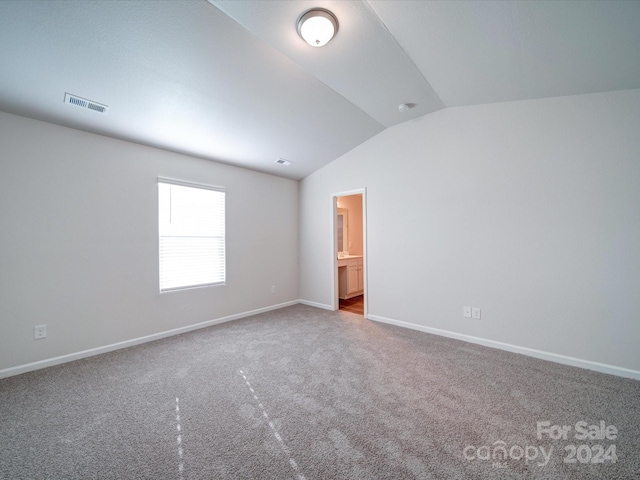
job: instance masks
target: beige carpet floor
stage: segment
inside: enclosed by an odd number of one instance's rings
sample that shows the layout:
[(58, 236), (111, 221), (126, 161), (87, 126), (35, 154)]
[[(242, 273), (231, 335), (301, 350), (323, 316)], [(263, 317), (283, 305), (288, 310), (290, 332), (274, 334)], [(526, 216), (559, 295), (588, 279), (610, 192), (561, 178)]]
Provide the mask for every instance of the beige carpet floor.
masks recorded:
[(0, 380), (0, 479), (11, 479), (566, 479), (640, 479), (640, 382), (602, 374), (365, 320), (362, 316), (298, 305), (111, 353)]

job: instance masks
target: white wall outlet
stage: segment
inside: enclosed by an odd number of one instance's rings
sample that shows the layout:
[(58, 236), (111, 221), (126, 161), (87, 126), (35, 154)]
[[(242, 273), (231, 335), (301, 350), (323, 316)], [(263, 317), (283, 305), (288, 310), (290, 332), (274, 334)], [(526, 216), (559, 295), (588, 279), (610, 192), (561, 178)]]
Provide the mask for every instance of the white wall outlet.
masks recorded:
[(472, 318), (477, 319), (481, 319), (481, 308), (474, 307), (473, 309), (472, 307)]
[(276, 292), (276, 286), (274, 285), (272, 285), (271, 290), (271, 294), (275, 294)]
[(41, 339), (46, 337), (47, 333), (46, 329), (46, 325), (41, 325), (39, 326), (35, 326), (34, 329), (34, 339)]
[(472, 316), (472, 314), (471, 307), (467, 306), (464, 306), (463, 309), (463, 316), (467, 318), (471, 318)]

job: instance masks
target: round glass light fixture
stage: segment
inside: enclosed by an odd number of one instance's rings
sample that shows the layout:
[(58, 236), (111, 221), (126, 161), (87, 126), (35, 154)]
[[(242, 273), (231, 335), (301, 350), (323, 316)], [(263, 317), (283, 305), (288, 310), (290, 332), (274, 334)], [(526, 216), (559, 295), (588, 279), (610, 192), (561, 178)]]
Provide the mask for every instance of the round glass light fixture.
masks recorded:
[(338, 22), (333, 13), (328, 10), (321, 8), (314, 8), (303, 13), (298, 20), (297, 25), (298, 34), (310, 45), (314, 47), (321, 47), (327, 44), (335, 35), (338, 29)]

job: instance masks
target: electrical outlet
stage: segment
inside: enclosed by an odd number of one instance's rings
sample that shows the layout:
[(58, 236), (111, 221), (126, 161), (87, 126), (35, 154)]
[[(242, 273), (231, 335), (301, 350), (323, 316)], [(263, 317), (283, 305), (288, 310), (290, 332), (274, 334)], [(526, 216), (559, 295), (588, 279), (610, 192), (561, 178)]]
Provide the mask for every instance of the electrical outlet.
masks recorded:
[(46, 337), (47, 333), (46, 329), (46, 325), (41, 325), (39, 326), (35, 326), (34, 329), (34, 339), (41, 339)]
[(464, 306), (463, 309), (463, 316), (467, 318), (471, 318), (472, 316), (472, 314), (471, 307), (467, 306)]
[(276, 287), (274, 284), (271, 288), (271, 294), (275, 294), (276, 292)]
[(472, 309), (472, 318), (477, 319), (481, 319), (481, 309), (476, 307), (475, 307), (473, 308)]

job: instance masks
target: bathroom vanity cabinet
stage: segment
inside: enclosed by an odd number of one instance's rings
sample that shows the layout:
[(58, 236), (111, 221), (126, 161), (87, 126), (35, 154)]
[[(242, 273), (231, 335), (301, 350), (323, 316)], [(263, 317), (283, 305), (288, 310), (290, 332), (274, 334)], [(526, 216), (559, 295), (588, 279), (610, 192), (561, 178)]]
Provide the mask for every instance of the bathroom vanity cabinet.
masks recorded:
[(364, 293), (363, 256), (353, 256), (338, 258), (338, 270), (339, 292), (339, 298), (343, 299), (347, 299)]

